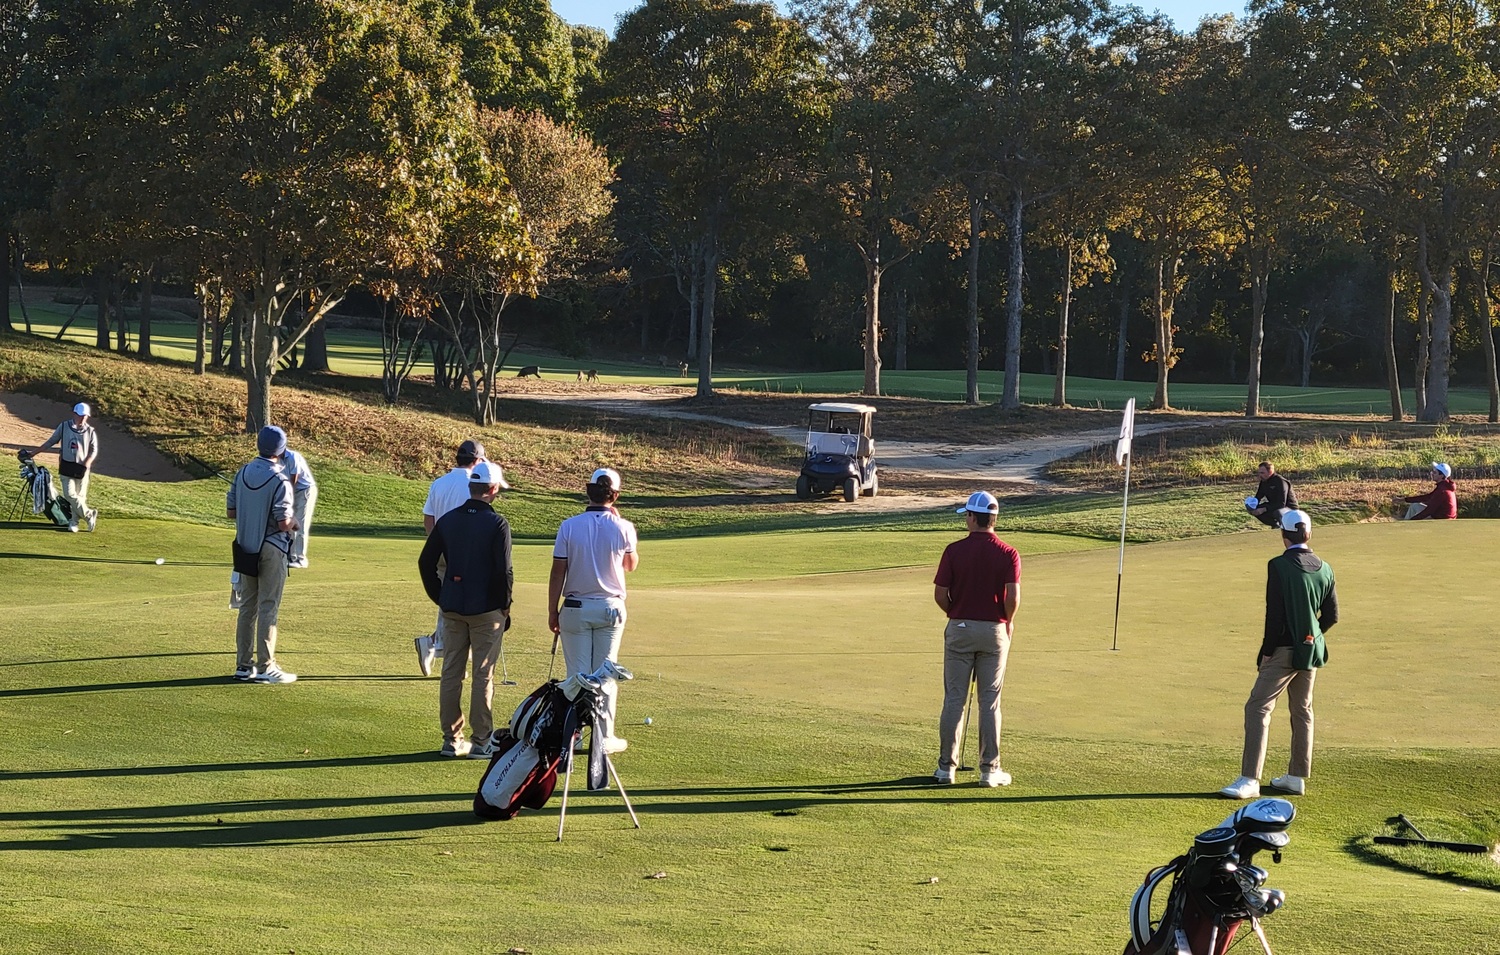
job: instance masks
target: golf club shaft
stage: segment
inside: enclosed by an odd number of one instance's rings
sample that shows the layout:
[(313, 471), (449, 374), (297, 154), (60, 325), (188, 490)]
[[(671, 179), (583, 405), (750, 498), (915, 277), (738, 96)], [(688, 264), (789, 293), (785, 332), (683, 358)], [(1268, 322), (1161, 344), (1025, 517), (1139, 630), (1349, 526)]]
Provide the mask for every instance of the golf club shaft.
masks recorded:
[(977, 678), (971, 673), (970, 690), (964, 718), (961, 728), (961, 743), (958, 770), (963, 771), (971, 771), (973, 767), (967, 765), (965, 761), (965, 754), (968, 730), (971, 720), (977, 683)]

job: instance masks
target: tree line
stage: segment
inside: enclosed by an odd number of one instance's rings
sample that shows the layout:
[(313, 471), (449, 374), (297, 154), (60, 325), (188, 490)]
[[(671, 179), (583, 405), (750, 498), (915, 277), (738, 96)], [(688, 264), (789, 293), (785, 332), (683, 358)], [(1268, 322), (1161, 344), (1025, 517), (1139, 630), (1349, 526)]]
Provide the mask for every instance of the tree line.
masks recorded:
[(1500, 420), (1493, 327), (1500, 168), (1500, 40), (1494, 0), (1257, 0), (1245, 18), (1208, 18), (1194, 30), (1103, 0), (803, 0), (790, 13), (738, 0), (650, 0), (620, 18), (614, 37), (562, 23), (541, 0), (208, 0), (0, 0), (0, 80), (5, 108), (0, 215), (11, 270), (21, 255), (92, 276), (99, 347), (127, 348), (120, 289), (134, 283), (143, 294), (134, 350), (150, 354), (149, 291), (157, 280), (195, 288), (201, 305), (197, 368), (229, 363), (246, 371), (248, 428), (270, 419), (270, 380), (352, 289), (381, 303), (387, 398), (394, 400), (422, 354), (432, 359), (434, 380), (469, 393), (476, 421), (493, 420), (495, 376), (523, 327), (566, 347), (681, 355), (697, 366), (699, 395), (711, 394), (714, 354), (789, 363), (842, 364), (863, 355), (865, 394), (879, 395), (883, 368), (966, 365), (968, 402), (978, 403), (981, 362), (1004, 367), (1000, 407), (1019, 407), (1021, 367), (1054, 375), (1054, 403), (1066, 405), (1068, 375), (1155, 376), (1154, 407), (1169, 408), (1173, 375), (1246, 382), (1246, 415), (1258, 415), (1263, 379), (1381, 378), (1389, 385), (1391, 418), (1404, 419), (1402, 383), (1415, 387), (1417, 419), (1444, 422), (1454, 373), (1488, 386), (1491, 421)]

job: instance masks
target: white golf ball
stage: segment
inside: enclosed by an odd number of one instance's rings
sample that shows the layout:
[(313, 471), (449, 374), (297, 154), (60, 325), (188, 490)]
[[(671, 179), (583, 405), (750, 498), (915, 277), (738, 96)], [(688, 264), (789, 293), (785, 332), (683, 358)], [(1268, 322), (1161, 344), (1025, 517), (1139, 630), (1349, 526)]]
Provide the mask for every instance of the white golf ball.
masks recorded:
[(652, 725), (653, 721), (651, 717), (647, 717), (643, 719), (644, 725)]
[(157, 565), (165, 565), (165, 558), (159, 557), (154, 560)]

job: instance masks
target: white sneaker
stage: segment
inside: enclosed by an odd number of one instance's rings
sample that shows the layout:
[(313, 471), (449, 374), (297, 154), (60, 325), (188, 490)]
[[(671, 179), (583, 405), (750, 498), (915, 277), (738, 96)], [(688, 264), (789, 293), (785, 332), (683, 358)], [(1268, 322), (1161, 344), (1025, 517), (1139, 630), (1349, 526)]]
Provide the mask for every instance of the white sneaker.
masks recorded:
[(934, 773), (933, 777), (936, 782), (942, 784), (954, 784), (956, 781), (956, 770), (952, 768), (945, 769), (939, 766)]
[(1257, 779), (1242, 776), (1229, 785), (1219, 790), (1220, 794), (1228, 798), (1245, 800), (1258, 798), (1260, 794), (1260, 785)]
[(298, 569), (306, 569), (310, 566), (308, 560), (304, 557), (300, 557), (289, 560), (288, 565), (289, 568)]
[(981, 772), (978, 784), (982, 787), (990, 788), (1010, 785), (1012, 781), (1012, 777), (1008, 772), (998, 769), (993, 771)]
[(1284, 793), (1298, 795), (1305, 795), (1306, 789), (1305, 778), (1288, 774), (1274, 778), (1269, 784), (1270, 787)]
[(465, 739), (460, 738), (452, 740), (446, 741), (440, 751), (441, 756), (454, 758), (462, 758), (468, 756), (472, 749), (472, 745)]
[(253, 680), (257, 673), (255, 666), (243, 667), (237, 667), (232, 675), (233, 679), (244, 682)]
[(67, 525), (67, 531), (71, 533), (79, 533), (79, 528), (77, 522), (72, 522)]
[(496, 750), (493, 740), (480, 743), (475, 743), (471, 744), (468, 754), (468, 758), (473, 759), (490, 759)]
[(268, 684), (288, 684), (296, 682), (298, 678), (296, 674), (283, 671), (274, 664), (250, 678), (254, 682)]
[(86, 519), (88, 531), (92, 533), (95, 531), (97, 522), (97, 510), (89, 512)]
[(606, 754), (611, 755), (625, 751), (628, 747), (628, 741), (622, 738), (616, 737), (608, 737), (603, 740), (603, 749)]
[(431, 675), (432, 666), (435, 660), (436, 654), (434, 650), (435, 638), (431, 635), (414, 637), (414, 644), (418, 660), (419, 670), (422, 676), (426, 677)]

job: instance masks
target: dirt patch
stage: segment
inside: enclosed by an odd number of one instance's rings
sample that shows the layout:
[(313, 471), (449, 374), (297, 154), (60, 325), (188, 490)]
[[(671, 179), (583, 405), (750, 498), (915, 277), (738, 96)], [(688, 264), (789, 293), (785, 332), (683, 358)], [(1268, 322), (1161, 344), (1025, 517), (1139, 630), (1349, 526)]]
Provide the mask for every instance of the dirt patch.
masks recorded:
[[(100, 453), (96, 461), (96, 472), (107, 476), (146, 481), (173, 482), (193, 480), (190, 476), (174, 466), (161, 454), (145, 443), (96, 420), (92, 423), (99, 434)], [(45, 442), (59, 423), (71, 417), (71, 405), (26, 394), (0, 393), (0, 447), (9, 458), (20, 448), (34, 448)], [(40, 459), (55, 471), (55, 459), (50, 451)]]

